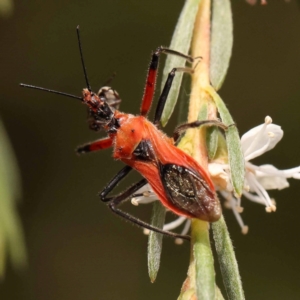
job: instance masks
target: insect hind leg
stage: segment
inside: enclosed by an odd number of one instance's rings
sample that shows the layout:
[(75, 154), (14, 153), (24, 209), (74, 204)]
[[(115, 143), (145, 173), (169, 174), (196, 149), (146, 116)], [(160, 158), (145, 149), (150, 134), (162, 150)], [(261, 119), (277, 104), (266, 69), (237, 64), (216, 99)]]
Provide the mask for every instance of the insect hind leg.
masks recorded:
[(102, 201), (108, 202), (108, 206), (112, 212), (125, 219), (143, 228), (175, 238), (180, 238), (186, 240), (190, 240), (190, 236), (178, 234), (168, 231), (166, 231), (160, 228), (151, 225), (131, 215), (130, 214), (119, 209), (118, 206), (127, 200), (137, 191), (147, 183), (147, 179), (143, 179), (138, 182), (127, 189), (117, 196), (107, 197), (108, 193), (113, 190), (116, 185), (130, 172), (129, 168), (131, 168), (127, 166), (121, 170), (109, 183), (105, 188), (99, 195)]

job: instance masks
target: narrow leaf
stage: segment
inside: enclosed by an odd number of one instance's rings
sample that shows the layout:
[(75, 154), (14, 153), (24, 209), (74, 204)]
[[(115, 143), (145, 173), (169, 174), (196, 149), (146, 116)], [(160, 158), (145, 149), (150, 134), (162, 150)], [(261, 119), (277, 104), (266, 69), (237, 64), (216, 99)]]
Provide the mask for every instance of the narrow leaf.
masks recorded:
[(219, 130), (216, 126), (212, 126), (212, 127), (207, 128), (206, 135), (206, 140), (207, 150), (208, 156), (210, 160), (214, 158), (216, 154), (218, 146), (218, 134)]
[(228, 69), (232, 51), (233, 39), (233, 27), (231, 9), (231, 5), (229, 0), (213, 0), (212, 24), (211, 37), (211, 50), (210, 73), (210, 78), (212, 85), (215, 89), (215, 90), (219, 90), (225, 78)]
[(205, 103), (204, 101), (202, 106), (201, 104), (200, 110), (198, 114), (198, 120), (200, 121), (209, 119), (208, 118), (208, 104), (206, 100)]
[[(206, 131), (206, 142), (207, 152), (209, 159), (213, 159), (217, 151), (218, 145), (218, 129), (214, 126), (212, 127), (208, 127)], [(206, 100), (201, 107), (198, 116), (198, 120), (200, 121), (209, 119), (208, 118), (208, 103)]]
[(209, 223), (196, 219), (192, 219), (192, 238), (194, 257), (195, 261), (196, 277), (196, 291), (197, 299), (201, 299), (206, 300), (215, 299), (215, 279), (214, 262), (210, 244), (209, 235)]
[[(177, 24), (171, 41), (170, 48), (171, 49), (187, 54), (190, 48), (193, 30), (195, 19), (198, 9), (199, 4), (202, 0), (187, 0), (180, 15), (179, 19)], [(164, 127), (166, 125), (173, 111), (176, 104), (181, 84), (183, 73), (178, 71), (173, 81), (172, 87), (169, 94), (162, 117), (161, 122)], [(161, 90), (162, 90), (166, 80), (169, 72), (175, 67), (181, 67), (185, 65), (185, 59), (173, 55), (169, 55), (166, 60), (165, 66), (163, 72)]]
[(179, 102), (179, 111), (177, 120), (177, 124), (185, 123), (187, 119), (188, 114), (189, 102), (190, 94), (191, 78), (190, 74), (184, 74), (183, 77), (178, 98)]
[[(161, 253), (162, 249), (162, 241), (163, 235), (154, 231), (150, 231), (148, 242), (148, 271), (151, 282), (154, 282), (157, 276), (160, 264)], [(159, 201), (155, 201), (153, 205), (153, 209), (152, 216), (151, 225), (162, 229), (165, 221), (166, 210)]]
[(236, 259), (233, 247), (223, 215), (220, 220), (216, 222), (212, 223), (213, 237), (214, 237), (216, 249), (221, 270), (224, 284), (228, 298), (228, 299), (233, 300), (241, 300), (245, 299), (244, 293), (240, 276)]
[[(245, 173), (244, 159), (240, 143), (239, 135), (236, 126), (232, 126), (225, 132), (226, 136), (226, 140), (228, 151), (229, 162), (231, 171), (231, 177), (235, 193), (239, 196), (241, 196), (243, 190)], [(221, 98), (212, 86), (207, 86), (205, 89), (211, 96), (215, 103), (220, 114), (222, 120), (225, 125), (230, 125), (235, 124), (226, 106)]]
[(227, 157), (228, 159), (228, 152), (227, 147), (226, 140), (222, 133), (219, 130), (218, 132), (218, 143), (217, 150), (214, 157), (216, 159), (221, 158), (224, 162)]

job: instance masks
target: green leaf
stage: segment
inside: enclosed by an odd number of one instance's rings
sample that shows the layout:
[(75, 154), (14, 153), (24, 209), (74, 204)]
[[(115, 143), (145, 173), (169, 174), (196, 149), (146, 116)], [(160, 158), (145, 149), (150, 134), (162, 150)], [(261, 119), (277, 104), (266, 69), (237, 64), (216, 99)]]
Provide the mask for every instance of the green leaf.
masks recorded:
[(209, 119), (208, 118), (208, 104), (206, 100), (203, 104), (202, 106), (201, 104), (200, 110), (198, 114), (198, 120), (200, 121)]
[(195, 299), (195, 291), (194, 289), (190, 289), (184, 292), (181, 292), (181, 293), (177, 299), (178, 300), (188, 300)]
[[(207, 127), (206, 134), (206, 142), (207, 152), (209, 159), (213, 159), (214, 158), (218, 148), (218, 133), (219, 131), (217, 127), (213, 126), (209, 127)], [(208, 103), (205, 101), (201, 107), (198, 116), (198, 120), (200, 121), (209, 119), (208, 118)]]
[[(0, 120), (0, 199), (0, 241), (2, 244), (0, 248), (2, 253), (0, 255), (3, 264), (3, 256), (5, 252), (9, 254), (13, 265), (17, 268), (23, 267), (26, 262), (26, 255), (21, 224), (16, 211), (16, 200), (20, 194), (20, 182), (17, 165), (7, 136), (4, 128)], [(3, 268), (0, 267), (0, 269), (3, 273)]]
[(214, 237), (216, 249), (221, 270), (224, 284), (227, 293), (228, 299), (233, 300), (241, 300), (245, 299), (244, 293), (240, 276), (236, 259), (233, 247), (223, 215), (219, 221), (212, 223), (213, 237)]
[(224, 300), (224, 298), (219, 288), (217, 287), (219, 286), (216, 286), (215, 299), (216, 300)]
[(214, 158), (217, 152), (218, 146), (218, 135), (219, 129), (215, 126), (210, 126), (212, 127), (208, 127), (206, 133), (206, 140), (207, 150), (208, 156), (210, 160)]
[[(160, 264), (161, 253), (162, 249), (162, 241), (163, 235), (154, 231), (150, 231), (148, 242), (148, 271), (151, 282), (154, 282), (157, 276)], [(159, 201), (155, 201), (153, 205), (153, 209), (152, 216), (151, 225), (162, 229), (165, 221), (166, 210)]]
[[(233, 183), (234, 190), (238, 197), (242, 194), (244, 184), (245, 172), (244, 159), (240, 143), (239, 135), (236, 126), (232, 126), (225, 132), (228, 151), (229, 162), (230, 166), (232, 183)], [(223, 123), (228, 126), (235, 124), (226, 106), (221, 98), (212, 86), (207, 86), (206, 91), (210, 94), (216, 105), (219, 113), (221, 117)]]
[(196, 277), (196, 291), (197, 299), (215, 299), (215, 278), (214, 263), (209, 237), (209, 223), (196, 219), (192, 219), (192, 238), (194, 257), (195, 261)]
[(219, 130), (218, 133), (218, 143), (217, 150), (214, 157), (216, 159), (221, 158), (223, 161), (223, 159), (228, 157), (228, 153), (226, 141), (225, 137)]
[(211, 39), (211, 47), (210, 70), (210, 78), (212, 85), (215, 89), (215, 90), (219, 90), (225, 78), (228, 69), (232, 51), (233, 39), (233, 27), (231, 9), (231, 5), (229, 0), (213, 0), (212, 22)]
[[(187, 0), (180, 15), (179, 19), (177, 24), (171, 41), (170, 48), (171, 49), (187, 54), (190, 48), (195, 19), (198, 10), (199, 4), (202, 0)], [(162, 116), (161, 121), (162, 125), (165, 126), (173, 112), (174, 108), (176, 104), (181, 84), (183, 73), (178, 71), (173, 81), (172, 87), (168, 96)], [(180, 67), (185, 65), (185, 59), (177, 56), (172, 55), (168, 55), (163, 72), (161, 90), (162, 90), (166, 80), (169, 72), (175, 67)]]
[(183, 76), (182, 83), (180, 89), (178, 100), (179, 100), (179, 111), (177, 120), (177, 124), (185, 123), (187, 119), (188, 113), (189, 104), (190, 92), (189, 94), (191, 83), (191, 78), (190, 74), (184, 74)]

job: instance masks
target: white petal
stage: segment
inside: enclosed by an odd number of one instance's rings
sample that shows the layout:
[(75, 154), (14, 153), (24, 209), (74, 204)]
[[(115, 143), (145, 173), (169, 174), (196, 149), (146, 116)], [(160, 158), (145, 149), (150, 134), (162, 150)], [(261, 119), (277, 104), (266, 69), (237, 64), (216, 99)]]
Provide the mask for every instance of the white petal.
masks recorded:
[(175, 220), (171, 222), (166, 224), (163, 226), (163, 230), (170, 231), (168, 230), (173, 230), (173, 229), (178, 227), (179, 226), (185, 221), (186, 221), (187, 218), (183, 216), (178, 217), (176, 220)]
[(219, 189), (223, 190), (232, 191), (233, 189), (230, 179), (230, 173), (229, 166), (228, 164), (214, 163), (209, 163), (208, 168), (211, 177), (215, 186)]
[(267, 207), (272, 207), (274, 206), (272, 201), (269, 196), (266, 190), (260, 183), (257, 179), (255, 175), (251, 172), (246, 172), (246, 180), (250, 188), (250, 191), (252, 191), (256, 193), (259, 198), (263, 199), (264, 202)]
[(259, 204), (266, 205), (265, 200), (262, 198), (256, 195), (246, 191), (243, 191), (243, 195), (251, 201), (252, 201)]
[(272, 165), (262, 165), (262, 166), (257, 167), (255, 172), (257, 179), (262, 186), (267, 190), (274, 189), (276, 189), (280, 190), (289, 187), (289, 183), (288, 182), (285, 178), (285, 176), (284, 172), (280, 171)]
[(220, 191), (221, 195), (228, 201), (229, 205), (233, 212), (236, 219), (242, 230), (243, 235), (244, 234), (247, 234), (248, 230), (248, 226), (245, 225), (240, 215), (240, 199), (235, 198), (232, 194), (233, 193), (223, 192), (225, 191)]
[(241, 144), (244, 155), (246, 162), (274, 148), (276, 144), (280, 141), (283, 135), (283, 132), (280, 126), (273, 124), (267, 123), (257, 126), (250, 130), (242, 136), (241, 140)]
[(260, 183), (266, 189), (278, 189), (280, 190), (290, 186), (286, 178), (291, 178), (300, 179), (300, 167), (297, 167), (285, 170), (279, 170), (275, 167), (273, 165), (265, 164), (267, 165), (256, 166), (248, 162), (246, 164), (246, 168), (255, 172), (257, 179)]
[(243, 221), (239, 212), (238, 212), (236, 204), (234, 200), (231, 201), (232, 209), (232, 210), (236, 218), (238, 223), (240, 226), (242, 230), (243, 235), (244, 234), (247, 234), (249, 229), (248, 226), (245, 225)]
[(221, 176), (228, 176), (229, 169), (229, 165), (228, 164), (218, 163), (209, 163), (208, 170), (209, 168), (209, 173), (213, 176), (217, 176), (221, 174), (223, 175)]
[(265, 176), (263, 177), (257, 178), (258, 182), (267, 190), (276, 189), (280, 190), (285, 188), (289, 187), (289, 183), (288, 182), (285, 178), (277, 176), (272, 176), (274, 177), (269, 176)]
[(181, 233), (181, 235), (186, 235), (188, 232), (190, 228), (191, 224), (191, 220), (189, 218), (188, 220), (187, 218), (186, 223)]
[(150, 185), (148, 183), (141, 188), (132, 196), (131, 203), (136, 206), (140, 204), (147, 204), (152, 202), (158, 200), (158, 198), (156, 194), (153, 191)]
[(265, 176), (265, 174), (269, 175), (280, 176), (286, 178), (299, 178), (300, 172), (300, 167), (297, 167), (289, 169), (283, 170), (279, 170), (273, 166), (271, 165), (262, 165), (258, 167), (257, 166), (258, 173), (257, 171), (257, 176)]

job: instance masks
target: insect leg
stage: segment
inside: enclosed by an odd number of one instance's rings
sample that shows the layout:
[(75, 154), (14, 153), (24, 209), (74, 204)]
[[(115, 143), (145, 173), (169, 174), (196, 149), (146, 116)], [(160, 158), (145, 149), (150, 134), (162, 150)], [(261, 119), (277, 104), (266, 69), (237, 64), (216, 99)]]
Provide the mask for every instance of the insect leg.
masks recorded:
[(190, 240), (190, 237), (186, 235), (182, 235), (178, 234), (155, 227), (129, 214), (119, 209), (118, 206), (119, 205), (123, 202), (127, 200), (130, 196), (148, 182), (144, 179), (143, 179), (119, 195), (113, 198), (110, 202), (108, 206), (112, 211), (113, 212), (123, 218), (141, 227), (149, 229), (149, 230), (157, 232), (174, 238), (179, 238), (187, 240)]
[(232, 125), (228, 126), (226, 125), (220, 121), (216, 120), (205, 120), (201, 121), (196, 121), (189, 123), (183, 124), (177, 127), (174, 132), (173, 134), (173, 138), (175, 142), (177, 141), (181, 134), (185, 131), (190, 128), (195, 128), (204, 125), (213, 126), (217, 126), (225, 130), (226, 130)]
[(167, 231), (153, 226), (125, 212), (119, 209), (117, 206), (124, 202), (128, 199), (138, 190), (147, 183), (146, 179), (143, 179), (137, 183), (133, 185), (119, 195), (110, 197), (106, 197), (116, 186), (133, 168), (126, 166), (113, 178), (99, 195), (103, 202), (109, 202), (108, 206), (114, 213), (127, 220), (141, 227), (169, 236), (176, 238), (181, 238), (186, 240), (190, 240), (190, 236), (182, 235)]
[(103, 202), (108, 202), (112, 200), (115, 196), (110, 197), (106, 197), (118, 184), (132, 169), (132, 167), (128, 166), (126, 166), (120, 170), (109, 182), (106, 186), (99, 194), (100, 197)]
[(193, 73), (194, 70), (190, 68), (174, 68), (169, 74), (165, 84), (162, 92), (159, 98), (155, 113), (154, 122), (154, 124), (158, 127), (164, 108), (166, 101), (172, 85), (173, 80), (175, 76), (175, 73), (179, 71), (182, 72)]
[(141, 114), (142, 116), (146, 116), (151, 106), (155, 90), (156, 79), (159, 60), (159, 57), (161, 53), (169, 54), (179, 56), (187, 60), (187, 61), (192, 63), (195, 59), (190, 56), (186, 55), (177, 51), (162, 47), (158, 47), (154, 53), (152, 55), (147, 77), (145, 89), (142, 101), (141, 108)]
[(96, 151), (108, 148), (112, 146), (113, 142), (111, 138), (110, 137), (106, 137), (106, 138), (94, 141), (86, 144), (77, 148), (76, 151), (79, 154), (87, 153), (89, 152)]

